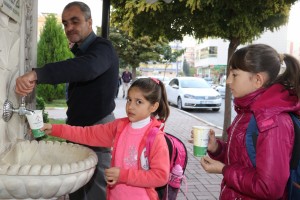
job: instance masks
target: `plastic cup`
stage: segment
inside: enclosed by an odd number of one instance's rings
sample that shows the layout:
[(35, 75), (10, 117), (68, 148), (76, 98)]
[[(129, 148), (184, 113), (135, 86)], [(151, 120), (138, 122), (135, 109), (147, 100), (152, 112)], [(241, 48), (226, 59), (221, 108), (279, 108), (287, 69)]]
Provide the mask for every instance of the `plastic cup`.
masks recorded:
[(26, 116), (33, 134), (34, 138), (39, 138), (44, 136), (45, 134), (44, 132), (40, 130), (44, 125), (43, 121), (43, 117), (42, 110), (33, 110), (35, 111), (31, 114), (26, 114)]
[(202, 157), (202, 156), (206, 155), (207, 151), (207, 147), (209, 138), (209, 132), (210, 128), (205, 126), (193, 126), (193, 152), (194, 156), (198, 157)]

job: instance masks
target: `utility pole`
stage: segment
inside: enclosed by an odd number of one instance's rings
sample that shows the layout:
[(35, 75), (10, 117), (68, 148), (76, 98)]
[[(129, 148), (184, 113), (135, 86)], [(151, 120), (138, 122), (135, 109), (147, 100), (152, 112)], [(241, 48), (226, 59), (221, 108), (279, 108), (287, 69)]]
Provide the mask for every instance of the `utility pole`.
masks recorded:
[(102, 31), (101, 35), (102, 37), (108, 39), (109, 33), (109, 28), (110, 12), (110, 0), (103, 0), (102, 9), (102, 22), (101, 33)]

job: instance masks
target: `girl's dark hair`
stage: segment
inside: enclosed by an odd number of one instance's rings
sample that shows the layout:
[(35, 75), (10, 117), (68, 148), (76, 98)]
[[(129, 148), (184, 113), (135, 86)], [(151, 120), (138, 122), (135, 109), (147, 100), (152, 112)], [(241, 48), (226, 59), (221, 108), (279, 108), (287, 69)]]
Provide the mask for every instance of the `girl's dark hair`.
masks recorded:
[[(242, 48), (236, 51), (231, 58), (229, 64), (232, 69), (238, 69), (249, 72), (254, 73), (265, 72), (269, 75), (269, 79), (264, 86), (267, 87), (275, 83), (279, 83), (283, 85), (288, 89), (291, 89), (295, 91), (296, 95), (300, 98), (300, 66), (299, 61), (292, 56), (287, 54), (279, 55), (274, 48), (264, 44), (254, 44)], [(285, 71), (281, 74), (279, 74), (280, 70), (284, 70), (285, 69), (280, 67), (286, 65)]]
[(158, 116), (159, 121), (160, 120), (166, 121), (169, 116), (170, 112), (170, 111), (167, 99), (166, 91), (165, 87), (163, 83), (157, 79), (151, 78), (142, 78), (135, 80), (132, 84), (129, 89), (129, 92), (132, 88), (136, 87), (140, 89), (143, 93), (144, 98), (152, 104), (156, 103), (156, 102), (160, 103), (158, 109), (153, 113), (153, 117)]
[(69, 8), (74, 6), (78, 6), (83, 13), (85, 18), (85, 20), (91, 19), (91, 11), (88, 5), (82, 2), (78, 1), (73, 1), (75, 2), (72, 2), (66, 5), (63, 11), (63, 13), (66, 9), (70, 9)]

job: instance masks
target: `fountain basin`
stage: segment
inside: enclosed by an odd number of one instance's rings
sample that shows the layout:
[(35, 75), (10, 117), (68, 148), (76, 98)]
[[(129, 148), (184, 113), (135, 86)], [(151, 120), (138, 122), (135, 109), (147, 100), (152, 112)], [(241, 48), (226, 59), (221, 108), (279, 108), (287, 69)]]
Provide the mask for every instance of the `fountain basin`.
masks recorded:
[(91, 149), (77, 144), (63, 142), (41, 141), (37, 141), (24, 141), (18, 142), (0, 156), (0, 199), (49, 199), (62, 196), (75, 191), (87, 183), (93, 175), (97, 161), (97, 156)]

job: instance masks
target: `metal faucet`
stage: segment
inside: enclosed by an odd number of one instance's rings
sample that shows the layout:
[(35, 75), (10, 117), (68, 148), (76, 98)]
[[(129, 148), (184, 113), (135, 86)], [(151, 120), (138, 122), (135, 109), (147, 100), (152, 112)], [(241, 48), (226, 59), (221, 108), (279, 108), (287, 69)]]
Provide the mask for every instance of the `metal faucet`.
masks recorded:
[(18, 109), (14, 109), (13, 107), (13, 112), (18, 113), (20, 116), (28, 114), (28, 115), (32, 115), (34, 112), (35, 111), (26, 108), (25, 100), (25, 96), (24, 95), (21, 99), (21, 101), (20, 105)]
[(6, 123), (7, 122), (12, 118), (13, 113), (17, 113), (20, 115), (18, 116), (31, 115), (35, 112), (34, 111), (26, 108), (25, 100), (25, 96), (24, 95), (21, 99), (21, 102), (19, 108), (13, 108), (13, 104), (7, 99), (4, 103), (3, 108), (3, 113), (2, 117)]

